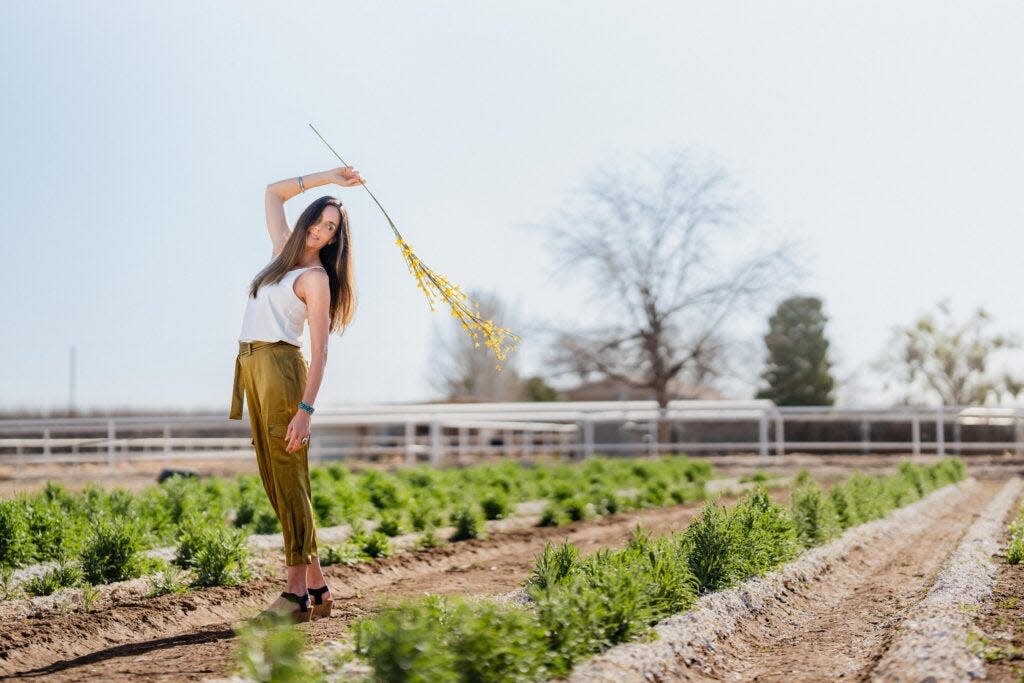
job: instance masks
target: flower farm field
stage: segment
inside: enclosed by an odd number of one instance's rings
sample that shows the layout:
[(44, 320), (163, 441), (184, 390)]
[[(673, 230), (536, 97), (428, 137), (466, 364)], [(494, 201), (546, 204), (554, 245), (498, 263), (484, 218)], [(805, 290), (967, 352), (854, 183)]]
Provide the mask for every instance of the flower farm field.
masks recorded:
[[(58, 482), (75, 491), (90, 483), (107, 488), (121, 487), (135, 492), (151, 485), (164, 467), (191, 469), (204, 477), (232, 477), (238, 474), (253, 474), (257, 472), (255, 456), (247, 459), (234, 458), (174, 459), (150, 461), (119, 461), (112, 467), (100, 463), (66, 464), (41, 464), (0, 465), (0, 498), (8, 497), (17, 492), (32, 492), (42, 489), (48, 481)], [(838, 478), (853, 467), (868, 472), (890, 471), (896, 462), (912, 456), (903, 456), (859, 454), (809, 455), (790, 454), (785, 456), (772, 456), (766, 460), (756, 455), (709, 456), (700, 458), (714, 465), (717, 476), (729, 477), (765, 470), (789, 475), (802, 468), (810, 470), (816, 478), (830, 480)], [(977, 476), (996, 477), (1007, 471), (1024, 471), (1024, 456), (1000, 455), (972, 455), (969, 459), (971, 472)], [(935, 456), (918, 456), (914, 462), (934, 462)], [(504, 460), (496, 457), (492, 462)]]
[[(1018, 604), (1024, 584), (1005, 557), (1022, 485), (990, 460), (968, 474), (961, 460), (920, 459), (921, 465), (880, 458), (794, 459), (771, 475), (753, 459), (707, 461), (667, 456), (656, 460), (595, 460), (575, 465), (543, 464), (525, 468), (507, 463), (458, 469), (350, 472), (336, 465), (316, 469), (313, 479), (323, 558), (335, 601), (332, 617), (297, 626), (306, 656), (289, 664), (318, 671), (323, 680), (751, 680), (922, 680), (960, 680), (988, 669), (995, 680), (1019, 680), (1012, 662), (1024, 636)], [(11, 519), (22, 510), (30, 527), (20, 546), (0, 538), (0, 567), (6, 566), (0, 613), (0, 680), (217, 680), (235, 676), (237, 655), (247, 647), (233, 627), (271, 601), (283, 583), (279, 538), (260, 503), (258, 482), (243, 474), (218, 479), (176, 480), (127, 493), (89, 485), (74, 493), (52, 482), (27, 495), (4, 497), (0, 527), (26, 530)], [(928, 618), (963, 626), (941, 656), (932, 653)], [(81, 516), (137, 519), (134, 541), (77, 519)], [(135, 552), (138, 562), (124, 574), (110, 569), (111, 559)], [(43, 562), (62, 544), (67, 548), (62, 566)], [(70, 521), (66, 538), (51, 528), (60, 514)], [(811, 461), (824, 466), (797, 473)]]

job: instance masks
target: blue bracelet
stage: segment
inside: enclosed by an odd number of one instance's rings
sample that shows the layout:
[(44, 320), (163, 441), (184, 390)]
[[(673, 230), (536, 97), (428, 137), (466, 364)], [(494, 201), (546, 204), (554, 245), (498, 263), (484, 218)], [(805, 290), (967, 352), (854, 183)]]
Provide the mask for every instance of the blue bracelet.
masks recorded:
[(299, 408), (306, 411), (308, 414), (312, 415), (314, 411), (314, 408), (304, 402), (299, 402)]

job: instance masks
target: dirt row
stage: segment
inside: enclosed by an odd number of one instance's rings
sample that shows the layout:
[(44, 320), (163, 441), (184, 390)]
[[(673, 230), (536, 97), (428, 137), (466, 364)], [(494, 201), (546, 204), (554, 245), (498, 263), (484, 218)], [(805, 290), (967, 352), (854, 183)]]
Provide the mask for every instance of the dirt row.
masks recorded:
[(1000, 539), (1000, 551), (993, 556), (997, 571), (992, 593), (975, 614), (974, 627), (969, 636), (971, 647), (984, 659), (986, 679), (999, 682), (1018, 682), (1024, 679), (1024, 564), (1015, 565), (1008, 563), (1005, 554), (1005, 547), (1010, 538), (1009, 523), (1014, 519), (1024, 500), (1020, 500), (1012, 509)]
[(725, 654), (730, 670), (717, 672), (716, 677), (757, 681), (821, 681), (823, 674), (829, 679), (871, 680), (874, 666), (887, 649), (899, 626), (929, 590), (943, 563), (956, 548), (961, 538), (1001, 485), (997, 482), (986, 482), (970, 495), (959, 496), (954, 504), (939, 511), (930, 524), (909, 533), (894, 534), (887, 543), (856, 547), (827, 574), (815, 590), (797, 593), (784, 606), (765, 615), (762, 622), (730, 639)]
[[(813, 549), (779, 571), (736, 588), (703, 597), (693, 611), (671, 617), (657, 626), (658, 639), (619, 646), (580, 665), (569, 680), (591, 683), (624, 683), (628, 681), (715, 681), (928, 680), (880, 670), (878, 665), (889, 653), (896, 636), (909, 625), (944, 564), (997, 494), (1001, 511), (1020, 488), (1001, 482), (970, 481), (937, 492), (882, 519), (856, 528), (824, 546)], [(955, 680), (929, 669), (933, 681)]]

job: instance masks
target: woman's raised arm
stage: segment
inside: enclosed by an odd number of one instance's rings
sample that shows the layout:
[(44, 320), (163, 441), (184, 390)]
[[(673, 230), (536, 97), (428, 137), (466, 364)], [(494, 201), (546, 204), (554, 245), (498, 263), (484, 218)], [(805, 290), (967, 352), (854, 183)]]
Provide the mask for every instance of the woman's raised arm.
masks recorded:
[(307, 189), (333, 183), (345, 187), (351, 187), (365, 182), (357, 171), (350, 167), (341, 167), (302, 176), (301, 188), (297, 176), (266, 185), (265, 203), (267, 226), (273, 246), (272, 253), (274, 257), (280, 252), (291, 233), (284, 211), (284, 202)]

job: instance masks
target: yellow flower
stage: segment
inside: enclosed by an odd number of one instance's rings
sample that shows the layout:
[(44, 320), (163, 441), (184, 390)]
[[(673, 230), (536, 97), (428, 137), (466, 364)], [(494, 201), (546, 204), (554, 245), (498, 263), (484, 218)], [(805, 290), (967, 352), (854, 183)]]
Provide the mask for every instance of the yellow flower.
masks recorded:
[[(508, 353), (516, 349), (521, 338), (506, 328), (496, 326), (492, 320), (484, 320), (479, 313), (479, 302), (470, 302), (474, 310), (467, 306), (468, 296), (456, 285), (451, 284), (447, 279), (428, 268), (413, 252), (410, 246), (400, 236), (396, 242), (400, 247), (410, 270), (416, 277), (418, 286), (427, 297), (432, 311), (435, 311), (434, 304), (435, 296), (440, 296), (448, 303), (451, 315), (459, 320), (463, 329), (468, 330), (474, 340), (474, 349), (480, 346), (478, 339), (481, 334), (485, 339), (485, 346), (491, 348), (498, 360), (505, 360)], [(496, 370), (501, 371), (501, 365), (495, 365)], [(507, 340), (508, 344), (502, 345)]]

